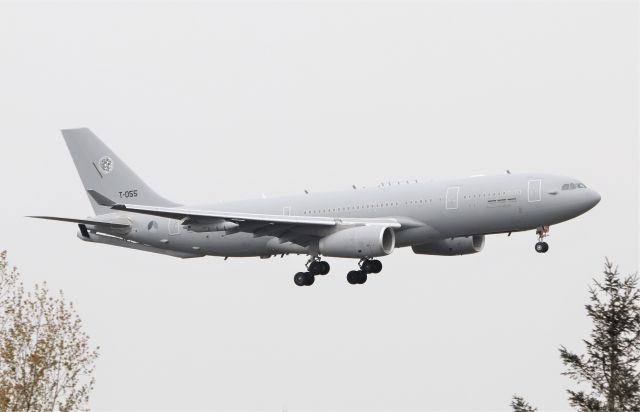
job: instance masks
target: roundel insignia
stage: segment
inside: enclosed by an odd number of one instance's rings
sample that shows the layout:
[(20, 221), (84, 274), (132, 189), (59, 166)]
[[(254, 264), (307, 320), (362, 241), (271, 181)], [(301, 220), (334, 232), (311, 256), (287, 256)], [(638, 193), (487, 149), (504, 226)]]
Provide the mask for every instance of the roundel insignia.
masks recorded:
[(103, 156), (99, 161), (99, 166), (102, 171), (106, 174), (110, 173), (113, 169), (114, 163), (113, 165), (113, 161), (110, 157), (106, 156)]

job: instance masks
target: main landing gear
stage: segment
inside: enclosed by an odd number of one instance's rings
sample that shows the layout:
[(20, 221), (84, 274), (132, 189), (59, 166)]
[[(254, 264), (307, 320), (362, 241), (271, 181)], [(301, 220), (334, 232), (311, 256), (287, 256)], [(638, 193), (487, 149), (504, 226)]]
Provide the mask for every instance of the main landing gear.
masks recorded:
[(306, 265), (307, 269), (307, 272), (299, 272), (295, 274), (294, 279), (294, 283), (299, 286), (309, 286), (313, 285), (316, 275), (324, 275), (328, 274), (330, 270), (330, 266), (328, 262), (321, 260), (318, 256), (310, 258)]
[(359, 263), (360, 270), (350, 271), (347, 275), (347, 281), (351, 284), (364, 284), (367, 280), (368, 274), (375, 273), (379, 273), (382, 269), (382, 263), (378, 260), (362, 259)]
[(549, 250), (549, 246), (547, 242), (543, 241), (545, 237), (549, 236), (549, 226), (541, 226), (536, 229), (536, 233), (538, 236), (538, 241), (535, 245), (535, 248), (536, 252), (541, 253), (545, 253)]

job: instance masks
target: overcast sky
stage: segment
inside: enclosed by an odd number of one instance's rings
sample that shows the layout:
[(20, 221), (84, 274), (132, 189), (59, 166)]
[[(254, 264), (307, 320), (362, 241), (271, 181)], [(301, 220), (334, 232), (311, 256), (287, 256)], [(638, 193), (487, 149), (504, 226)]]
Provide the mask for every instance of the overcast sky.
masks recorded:
[[(95, 410), (192, 409), (221, 410), (507, 410), (511, 395), (518, 392), (544, 411), (568, 409), (558, 347), (562, 344), (579, 352), (590, 328), (584, 312), (589, 281), (600, 272), (605, 255), (619, 263), (623, 273), (638, 270), (638, 2), (330, 2), (278, 2), (177, 3), (0, 3), (0, 174), (1, 178), (0, 250), (6, 248), (28, 282), (45, 281), (75, 302), (94, 344), (102, 346), (91, 405)], [(534, 253), (535, 233), (488, 236), (483, 253), (461, 257), (419, 256), (404, 248), (383, 259), (385, 269), (362, 286), (349, 286), (344, 276), (357, 262), (331, 258), (332, 272), (305, 289), (293, 285), (292, 276), (304, 267), (305, 256), (266, 260), (206, 258), (187, 260), (80, 242), (75, 225), (22, 218), (32, 213), (84, 218), (92, 211), (58, 129), (89, 126), (158, 192), (179, 203), (196, 203), (344, 188), (392, 179), (435, 179), (512, 171), (538, 171), (574, 176), (603, 195), (601, 204), (583, 216), (551, 228), (549, 254)]]

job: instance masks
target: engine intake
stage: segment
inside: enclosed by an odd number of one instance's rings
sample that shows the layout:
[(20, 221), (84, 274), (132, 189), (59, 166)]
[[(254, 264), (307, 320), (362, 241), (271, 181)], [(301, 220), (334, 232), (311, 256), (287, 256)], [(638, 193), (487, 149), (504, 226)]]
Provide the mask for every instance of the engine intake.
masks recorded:
[(467, 237), (459, 237), (431, 242), (412, 246), (412, 250), (417, 254), (436, 255), (450, 256), (471, 254), (479, 252), (483, 249), (485, 241), (485, 235), (474, 235)]
[(384, 256), (389, 254), (394, 250), (395, 244), (395, 234), (392, 228), (388, 227), (373, 225), (368, 226), (359, 226), (340, 230), (323, 238), (319, 242), (319, 250), (322, 255), (333, 257), (358, 258)]

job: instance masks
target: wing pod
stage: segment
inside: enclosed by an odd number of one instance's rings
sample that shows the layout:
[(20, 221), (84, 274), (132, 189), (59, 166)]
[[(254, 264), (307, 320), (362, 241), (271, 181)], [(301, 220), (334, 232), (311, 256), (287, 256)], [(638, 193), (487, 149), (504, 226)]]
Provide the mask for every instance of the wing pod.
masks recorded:
[(197, 233), (211, 232), (224, 231), (229, 231), (237, 229), (239, 226), (239, 224), (223, 219), (213, 219), (208, 221), (206, 220), (202, 222), (198, 221), (193, 221), (189, 217), (183, 221), (182, 225), (188, 230)]
[(485, 235), (472, 235), (474, 236), (461, 237), (457, 237), (450, 239), (439, 240), (418, 245), (411, 246), (415, 254), (437, 255), (448, 256), (472, 254), (479, 252), (483, 249), (485, 241)]

